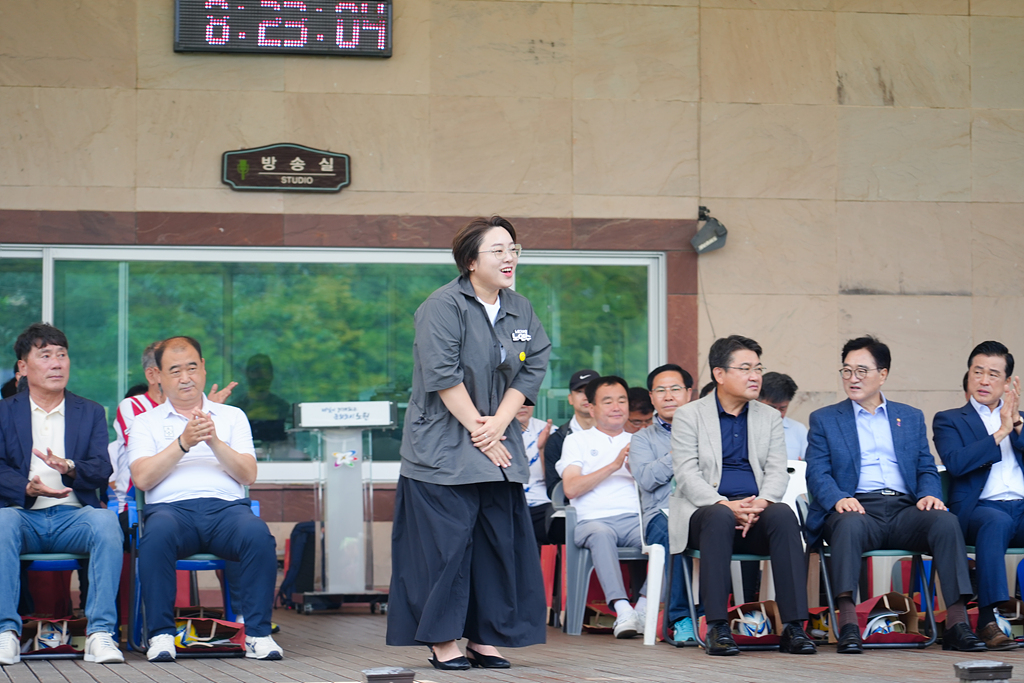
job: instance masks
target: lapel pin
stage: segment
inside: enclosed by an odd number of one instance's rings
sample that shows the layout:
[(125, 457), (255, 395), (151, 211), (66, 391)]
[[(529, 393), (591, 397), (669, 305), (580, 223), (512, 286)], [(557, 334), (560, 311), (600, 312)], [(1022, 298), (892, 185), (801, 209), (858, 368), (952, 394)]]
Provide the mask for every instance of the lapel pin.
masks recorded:
[(901, 422), (900, 418), (898, 418), (896, 419), (897, 427), (901, 427)]

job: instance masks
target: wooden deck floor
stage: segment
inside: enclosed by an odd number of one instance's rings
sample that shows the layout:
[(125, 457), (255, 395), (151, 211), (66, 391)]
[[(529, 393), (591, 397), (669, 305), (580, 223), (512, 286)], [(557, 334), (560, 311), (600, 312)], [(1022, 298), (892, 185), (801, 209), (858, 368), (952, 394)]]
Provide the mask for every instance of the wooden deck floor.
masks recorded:
[(925, 681), (955, 681), (953, 662), (980, 659), (1001, 660), (1015, 665), (1014, 680), (1024, 680), (1024, 650), (975, 656), (943, 651), (936, 645), (926, 650), (872, 651), (860, 656), (837, 655), (832, 646), (822, 648), (818, 655), (801, 657), (770, 652), (748, 652), (732, 658), (713, 658), (694, 648), (678, 650), (662, 643), (652, 647), (643, 645), (641, 639), (617, 641), (610, 635), (587, 634), (573, 638), (549, 627), (547, 644), (505, 652), (514, 665), (510, 671), (437, 672), (427, 664), (426, 648), (391, 648), (384, 645), (386, 616), (369, 614), (352, 606), (344, 613), (319, 613), (306, 616), (278, 609), (274, 617), (283, 629), (275, 638), (285, 650), (286, 659), (280, 662), (259, 662), (243, 659), (190, 659), (168, 664), (151, 664), (138, 654), (129, 654), (125, 665), (96, 665), (77, 660), (34, 661), (0, 668), (0, 683), (203, 683), (261, 683), (362, 681), (360, 670), (383, 666), (404, 666), (417, 670), (417, 680), (426, 683), (536, 682), (541, 683), (594, 681), (735, 683), (748, 681), (760, 683), (845, 683)]

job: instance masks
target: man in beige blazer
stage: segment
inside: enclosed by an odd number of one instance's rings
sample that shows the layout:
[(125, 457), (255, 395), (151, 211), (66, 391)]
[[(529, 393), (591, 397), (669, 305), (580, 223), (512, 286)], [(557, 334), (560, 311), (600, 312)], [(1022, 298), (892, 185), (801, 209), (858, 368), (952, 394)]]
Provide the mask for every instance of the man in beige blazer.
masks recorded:
[(679, 408), (673, 417), (672, 442), (673, 469), (677, 485), (670, 500), (670, 550), (676, 554), (688, 547), (701, 550), (701, 599), (708, 625), (706, 644), (708, 655), (733, 655), (739, 652), (727, 623), (727, 604), (730, 587), (729, 561), (733, 553), (770, 554), (780, 615), (785, 627), (781, 636), (780, 651), (796, 654), (814, 654), (817, 650), (802, 628), (807, 617), (806, 568), (798, 522), (790, 507), (780, 503), (788, 485), (787, 456), (781, 415), (777, 410), (757, 401), (764, 369), (760, 362), (761, 347), (751, 339), (736, 335), (716, 340), (708, 354), (716, 389), (703, 398)]

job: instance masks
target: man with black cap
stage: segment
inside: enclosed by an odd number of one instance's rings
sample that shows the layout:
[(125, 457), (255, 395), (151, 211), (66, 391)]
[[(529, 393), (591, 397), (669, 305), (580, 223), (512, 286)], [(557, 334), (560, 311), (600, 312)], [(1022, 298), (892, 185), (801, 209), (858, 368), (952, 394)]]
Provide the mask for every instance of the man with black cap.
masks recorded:
[(556, 469), (556, 465), (561, 458), (563, 442), (569, 434), (589, 429), (593, 424), (593, 418), (591, 412), (591, 406), (586, 396), (586, 387), (589, 382), (599, 377), (599, 373), (591, 369), (582, 369), (572, 374), (569, 383), (569, 394), (567, 398), (569, 405), (573, 407), (574, 413), (573, 417), (549, 436), (544, 448), (545, 470), (545, 481), (549, 498), (561, 478)]

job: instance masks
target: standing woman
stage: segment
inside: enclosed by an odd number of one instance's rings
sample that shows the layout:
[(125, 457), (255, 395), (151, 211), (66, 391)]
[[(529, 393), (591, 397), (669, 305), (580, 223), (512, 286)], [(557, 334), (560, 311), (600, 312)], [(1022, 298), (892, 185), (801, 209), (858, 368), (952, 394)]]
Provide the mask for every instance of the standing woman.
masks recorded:
[[(461, 276), (432, 293), (415, 313), (414, 372), (401, 449), (402, 463), (396, 494), (392, 544), (392, 577), (389, 599), (387, 644), (401, 646), (425, 644), (434, 652), (430, 661), (437, 669), (509, 668), (494, 646), (521, 647), (545, 641), (545, 602), (538, 553), (523, 486), (529, 479), (529, 468), (515, 415), (524, 402), (535, 403), (546, 370), (551, 343), (527, 299), (511, 290), (521, 248), (515, 241), (515, 229), (507, 219), (496, 217), (475, 219), (454, 236), (452, 251)], [(467, 637), (465, 657), (455, 642)]]

